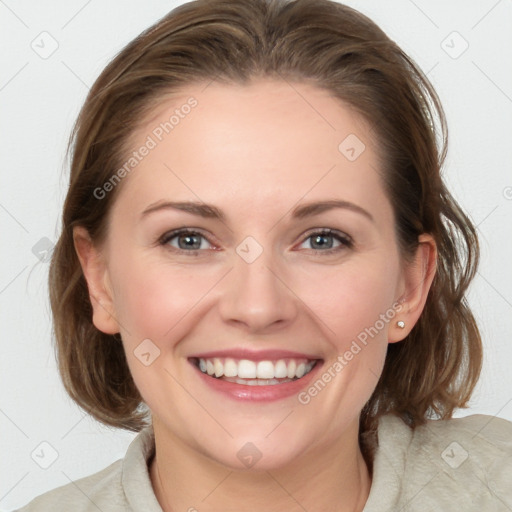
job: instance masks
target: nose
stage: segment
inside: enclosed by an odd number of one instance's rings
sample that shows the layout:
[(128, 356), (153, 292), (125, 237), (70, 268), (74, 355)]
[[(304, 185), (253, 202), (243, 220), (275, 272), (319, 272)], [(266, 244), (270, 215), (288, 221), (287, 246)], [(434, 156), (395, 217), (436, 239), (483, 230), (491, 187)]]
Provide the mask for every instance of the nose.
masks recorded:
[(286, 272), (280, 271), (276, 263), (272, 261), (268, 251), (264, 251), (257, 260), (250, 263), (235, 254), (234, 267), (225, 283), (219, 306), (220, 313), (223, 321), (242, 328), (251, 333), (263, 333), (282, 328), (292, 323), (298, 312), (298, 299), (286, 281)]

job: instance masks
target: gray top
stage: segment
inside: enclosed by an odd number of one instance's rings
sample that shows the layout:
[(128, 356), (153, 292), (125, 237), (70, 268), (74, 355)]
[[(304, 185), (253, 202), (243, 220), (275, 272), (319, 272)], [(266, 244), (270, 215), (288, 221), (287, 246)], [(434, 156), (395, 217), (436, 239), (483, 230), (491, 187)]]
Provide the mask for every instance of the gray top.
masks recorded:
[[(427, 424), (412, 430), (394, 415), (388, 415), (381, 418), (378, 429), (379, 445), (375, 455), (371, 491), (363, 512), (409, 512), (452, 511), (477, 512), (512, 511), (512, 423), (503, 419), (482, 415), (474, 415), (463, 418), (447, 420), (430, 420)], [(154, 440), (152, 428), (140, 432), (130, 445), (124, 459), (115, 462), (100, 472), (43, 494), (19, 510), (23, 512), (50, 511), (101, 512), (162, 512), (151, 485), (147, 463), (154, 453)]]

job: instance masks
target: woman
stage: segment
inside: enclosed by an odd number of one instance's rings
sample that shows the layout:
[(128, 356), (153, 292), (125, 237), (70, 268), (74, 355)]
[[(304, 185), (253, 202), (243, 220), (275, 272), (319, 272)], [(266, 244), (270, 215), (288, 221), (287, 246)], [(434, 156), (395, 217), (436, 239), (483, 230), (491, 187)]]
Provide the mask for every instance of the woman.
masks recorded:
[(439, 172), (446, 152), (446, 122), (436, 93), (414, 63), (370, 20), (350, 8), (326, 1), (196, 1), (179, 7), (128, 45), (103, 72), (90, 92), (74, 130), (71, 182), (64, 207), (62, 234), (51, 261), (50, 287), (61, 374), (68, 393), (91, 415), (106, 424), (140, 432), (123, 459), (99, 473), (41, 496), (21, 510), (306, 510), (310, 511), (455, 510), (506, 510), (512, 502), (506, 474), (511, 470), (512, 428), (507, 421), (485, 416), (450, 419), (454, 409), (466, 406), (479, 375), (482, 354), (479, 331), (464, 297), (479, 260), (476, 230), (446, 189)]

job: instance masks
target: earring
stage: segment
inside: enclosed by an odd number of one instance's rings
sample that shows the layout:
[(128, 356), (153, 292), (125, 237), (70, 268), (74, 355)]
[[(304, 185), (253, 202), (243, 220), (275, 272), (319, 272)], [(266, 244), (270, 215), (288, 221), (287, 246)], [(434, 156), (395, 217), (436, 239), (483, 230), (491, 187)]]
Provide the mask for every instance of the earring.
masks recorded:
[(403, 321), (399, 321), (398, 320), (397, 325), (400, 329), (404, 329), (405, 327), (405, 322)]

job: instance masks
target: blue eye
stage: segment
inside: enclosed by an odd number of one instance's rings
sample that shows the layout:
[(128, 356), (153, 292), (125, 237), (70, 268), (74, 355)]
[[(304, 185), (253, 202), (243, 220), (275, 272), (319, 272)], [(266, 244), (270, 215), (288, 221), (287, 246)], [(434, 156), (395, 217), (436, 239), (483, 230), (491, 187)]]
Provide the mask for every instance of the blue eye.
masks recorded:
[(186, 229), (182, 229), (165, 234), (160, 241), (161, 245), (169, 245), (174, 248), (180, 250), (190, 252), (207, 249), (210, 244), (203, 235), (196, 231)]
[(334, 252), (344, 248), (345, 247), (349, 248), (353, 245), (351, 240), (349, 237), (333, 231), (329, 229), (318, 231), (309, 235), (301, 245), (309, 242), (309, 247), (305, 248), (314, 250), (317, 252)]
[[(190, 254), (197, 255), (207, 249), (214, 249), (213, 245), (209, 242), (205, 236), (198, 231), (186, 228), (182, 228), (165, 234), (159, 239), (159, 244), (163, 246), (169, 246), (178, 251), (187, 252)], [(328, 254), (337, 252), (353, 246), (352, 238), (342, 233), (328, 229), (320, 229), (309, 234), (299, 246), (305, 249), (312, 250), (317, 253), (323, 253)], [(303, 247), (306, 243), (310, 247)]]

